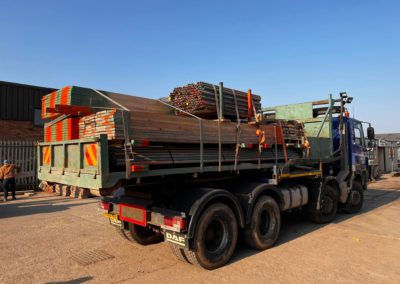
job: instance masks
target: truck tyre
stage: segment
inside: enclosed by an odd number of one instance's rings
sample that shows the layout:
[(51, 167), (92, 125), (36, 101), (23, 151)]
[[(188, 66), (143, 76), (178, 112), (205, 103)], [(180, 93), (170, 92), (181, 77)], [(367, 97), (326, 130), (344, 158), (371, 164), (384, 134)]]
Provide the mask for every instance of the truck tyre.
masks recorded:
[(189, 262), (197, 266), (210, 270), (216, 269), (226, 264), (232, 256), (236, 247), (238, 235), (238, 224), (234, 212), (227, 205), (220, 203), (215, 203), (205, 209), (198, 221), (193, 240), (193, 250), (189, 250), (185, 249), (185, 255)]
[(122, 238), (131, 242), (136, 242), (132, 237), (128, 230), (121, 229), (117, 227), (115, 227), (115, 228), (117, 232)]
[(162, 241), (163, 241), (164, 237), (162, 233), (160, 232), (155, 232), (152, 230), (142, 226), (131, 223), (129, 223), (129, 232), (134, 241), (142, 245), (148, 245), (158, 243)]
[(343, 212), (351, 214), (360, 212), (361, 209), (363, 205), (364, 195), (364, 190), (362, 185), (358, 182), (353, 182), (352, 190), (350, 191), (348, 199), (346, 203), (343, 208)]
[[(338, 197), (337, 198), (337, 193), (333, 187), (327, 185), (321, 198), (321, 203), (320, 201), (321, 207), (319, 211), (315, 208), (309, 208), (309, 218), (314, 222), (318, 224), (324, 224), (329, 223), (335, 219), (338, 205), (337, 201)], [(312, 207), (316, 207), (316, 202), (314, 202)]]
[(169, 244), (170, 248), (175, 257), (179, 260), (183, 262), (189, 262), (185, 254), (185, 248), (182, 248), (181, 246), (170, 243)]
[(244, 239), (247, 244), (251, 247), (258, 250), (264, 250), (272, 247), (275, 243), (278, 238), (280, 230), (281, 222), (280, 208), (277, 203), (272, 197), (268, 196), (261, 196), (257, 202), (253, 210), (250, 224), (244, 231)]
[(116, 229), (119, 235), (123, 238), (131, 242), (137, 243), (143, 245), (148, 245), (158, 243), (162, 241), (164, 237), (163, 237), (162, 233), (158, 233), (144, 227), (130, 223), (129, 224), (129, 230), (121, 229), (116, 227)]

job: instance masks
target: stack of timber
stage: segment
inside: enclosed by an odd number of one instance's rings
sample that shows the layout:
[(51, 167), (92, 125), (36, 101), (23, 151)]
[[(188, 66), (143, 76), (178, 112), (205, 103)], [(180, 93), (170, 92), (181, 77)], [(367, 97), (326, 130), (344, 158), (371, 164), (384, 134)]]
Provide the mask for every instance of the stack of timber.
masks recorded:
[[(189, 84), (185, 86), (176, 88), (172, 91), (169, 97), (169, 100), (172, 105), (187, 112), (202, 118), (213, 119), (218, 119), (217, 109), (217, 105), (219, 105), (219, 86), (214, 85), (202, 82), (196, 82), (198, 83)], [(225, 118), (236, 119), (237, 115), (235, 105), (235, 100), (234, 96), (236, 95), (236, 99), (239, 116), (242, 119), (248, 117), (248, 94), (245, 92), (228, 88), (223, 88), (223, 112)], [(252, 102), (257, 113), (261, 108), (261, 97), (256, 95), (252, 95)]]
[[(95, 105), (104, 106), (109, 106), (110, 104), (108, 99), (103, 97), (91, 89), (72, 86), (68, 86), (42, 97), (42, 118), (47, 121), (44, 126), (44, 141), (49, 142), (71, 140), (80, 138), (79, 129), (80, 131), (79, 120), (82, 115), (88, 114), (87, 107)], [(94, 112), (91, 109), (89, 113)]]
[[(301, 157), (302, 153), (301, 149), (286, 148), (283, 128), (279, 125), (256, 123), (241, 123), (225, 120), (200, 119), (189, 116), (176, 115), (176, 111), (172, 106), (157, 100), (119, 94), (110, 92), (72, 86), (68, 87), (68, 92), (62, 89), (55, 93), (66, 93), (68, 99), (58, 101), (50, 98), (44, 98), (44, 114), (55, 113), (59, 116), (68, 114), (73, 116), (82, 117), (79, 124), (79, 132), (80, 138), (97, 136), (105, 133), (113, 143), (109, 143), (109, 153), (111, 169), (126, 166), (124, 141), (134, 141), (129, 157), (131, 164), (146, 165), (152, 168), (184, 166), (201, 163), (213, 165), (220, 162), (224, 164), (243, 163), (259, 164), (268, 161), (283, 161), (288, 159)], [(229, 113), (230, 102), (229, 91), (224, 92), (225, 100), (224, 104), (225, 110)], [(242, 102), (240, 111), (242, 116), (247, 117), (247, 104)], [(243, 97), (247, 94), (238, 91), (235, 95)], [(201, 143), (204, 147), (203, 156), (200, 155)], [(255, 100), (259, 103), (260, 99), (254, 96)]]
[(108, 105), (108, 100), (101, 96), (91, 89), (78, 87), (74, 86), (68, 86), (53, 92), (48, 95), (42, 97), (42, 118), (45, 119), (49, 118), (53, 119), (63, 114), (58, 112), (54, 111), (57, 105), (68, 106), (80, 106), (103, 105)]
[(44, 128), (44, 141), (47, 142), (63, 141), (68, 140), (79, 139), (79, 117), (69, 117), (56, 122), (45, 123)]
[(100, 111), (94, 114), (88, 115), (81, 118), (79, 122), (79, 137), (82, 138), (98, 137), (102, 134), (106, 134), (109, 140), (121, 139), (122, 141), (124, 138), (124, 130), (123, 125), (122, 112), (115, 109)]
[[(133, 147), (132, 153), (133, 157), (131, 164), (143, 166), (154, 169), (160, 168), (171, 167), (198, 166), (202, 161), (206, 166), (214, 165), (218, 165), (219, 161), (219, 152), (217, 147), (208, 146), (203, 149), (203, 161), (201, 158), (198, 147), (187, 145), (172, 145), (154, 145)], [(254, 147), (244, 148), (239, 148), (237, 160), (242, 163), (259, 161), (263, 163), (267, 162), (282, 161), (285, 159), (285, 154), (282, 146), (275, 147), (271, 147), (264, 149), (260, 152), (258, 147), (255, 144)], [(123, 171), (125, 166), (125, 155), (123, 145), (113, 145), (109, 152), (110, 162), (110, 168), (115, 171)], [(221, 160), (222, 164), (233, 164), (235, 161), (235, 147), (224, 146), (221, 152)], [(287, 159), (294, 159), (301, 158), (301, 152), (293, 148), (288, 148), (286, 151)]]
[(296, 120), (271, 119), (267, 119), (269, 120), (265, 120), (262, 122), (268, 125), (272, 125), (281, 127), (286, 145), (302, 145), (304, 142), (305, 137), (304, 124)]

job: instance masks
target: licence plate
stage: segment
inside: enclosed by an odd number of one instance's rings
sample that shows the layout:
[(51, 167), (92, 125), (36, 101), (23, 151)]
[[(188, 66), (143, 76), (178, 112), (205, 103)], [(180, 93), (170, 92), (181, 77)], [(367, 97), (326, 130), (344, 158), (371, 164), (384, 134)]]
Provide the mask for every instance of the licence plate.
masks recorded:
[(165, 231), (165, 237), (167, 241), (178, 245), (181, 246), (186, 247), (186, 236), (187, 235), (178, 233), (171, 231)]
[(108, 218), (111, 224), (115, 225), (120, 227), (122, 223), (119, 219), (118, 215), (116, 214), (106, 213), (102, 214), (107, 218)]

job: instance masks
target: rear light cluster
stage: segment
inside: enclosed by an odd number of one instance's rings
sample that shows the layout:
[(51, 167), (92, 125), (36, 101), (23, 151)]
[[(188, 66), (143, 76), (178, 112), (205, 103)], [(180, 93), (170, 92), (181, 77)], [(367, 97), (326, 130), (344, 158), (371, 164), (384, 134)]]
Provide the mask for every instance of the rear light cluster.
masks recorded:
[(111, 211), (112, 209), (112, 204), (108, 202), (102, 201), (100, 203), (100, 208), (104, 209), (102, 210)]
[(138, 165), (132, 165), (130, 166), (131, 172), (142, 172), (144, 168), (142, 167), (144, 166)]
[(179, 216), (170, 217), (168, 216), (164, 216), (164, 225), (168, 227), (171, 227), (180, 231), (182, 231), (186, 229), (186, 220), (183, 218)]

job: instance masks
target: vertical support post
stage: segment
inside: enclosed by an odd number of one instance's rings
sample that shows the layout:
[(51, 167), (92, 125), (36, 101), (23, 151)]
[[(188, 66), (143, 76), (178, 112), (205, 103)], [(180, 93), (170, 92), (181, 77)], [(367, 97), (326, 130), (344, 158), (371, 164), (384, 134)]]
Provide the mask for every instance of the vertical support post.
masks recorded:
[(83, 160), (84, 155), (82, 155), (84, 150), (83, 145), (80, 141), (80, 139), (78, 143), (79, 153), (78, 151), (79, 162), (78, 173), (77, 175), (79, 178), (80, 174), (80, 173), (83, 168), (84, 161)]
[(68, 155), (67, 151), (67, 147), (65, 143), (65, 141), (62, 145), (63, 149), (63, 165), (62, 174), (64, 174), (65, 168), (69, 167), (68, 166), (67, 162), (69, 157), (67, 157)]
[(330, 142), (330, 156), (333, 156), (333, 127), (332, 123), (333, 115), (334, 102), (333, 99), (332, 94), (330, 94), (329, 99), (329, 124)]
[(248, 113), (248, 118), (249, 122), (250, 122), (253, 116), (253, 106), (252, 93), (251, 89), (248, 89), (247, 97)]
[(345, 162), (346, 163), (345, 159), (347, 154), (345, 142), (344, 127), (344, 117), (343, 119), (344, 113), (344, 102), (342, 96), (340, 96), (341, 98), (340, 107), (339, 126), (340, 137), (341, 155), (341, 167), (342, 169), (346, 168)]
[(203, 173), (204, 171), (204, 149), (203, 132), (202, 119), (199, 119), (200, 138), (200, 172)]
[(98, 174), (102, 174), (101, 178), (103, 182), (103, 183), (108, 179), (109, 173), (109, 166), (108, 145), (108, 139), (106, 134), (101, 134), (100, 137), (98, 144), (98, 159), (99, 159), (97, 168), (98, 172)]
[(223, 82), (220, 82), (219, 85), (219, 99), (220, 115), (219, 120), (224, 120), (224, 106), (223, 89)]
[(131, 160), (130, 162), (131, 156), (130, 158), (131, 150), (129, 154), (128, 151), (128, 146), (130, 151), (132, 148), (131, 149), (132, 146), (129, 138), (130, 138), (129, 128), (130, 116), (130, 112), (126, 110), (121, 110), (122, 114), (123, 125), (124, 131), (124, 135), (125, 141), (124, 146), (125, 158), (125, 162), (126, 168), (125, 175), (126, 179), (129, 179), (131, 175)]

